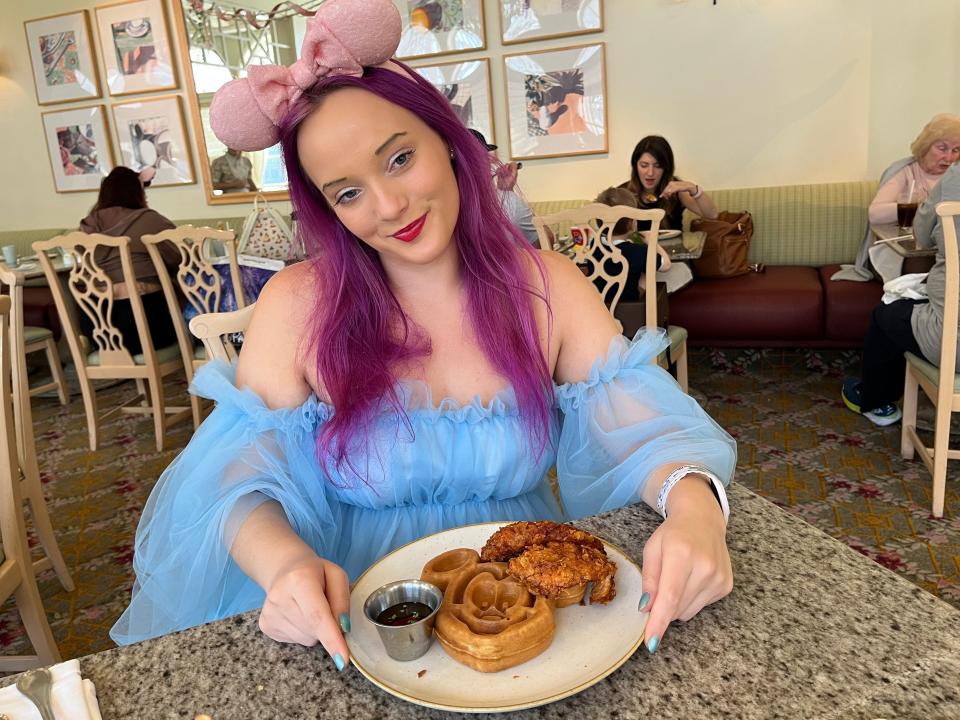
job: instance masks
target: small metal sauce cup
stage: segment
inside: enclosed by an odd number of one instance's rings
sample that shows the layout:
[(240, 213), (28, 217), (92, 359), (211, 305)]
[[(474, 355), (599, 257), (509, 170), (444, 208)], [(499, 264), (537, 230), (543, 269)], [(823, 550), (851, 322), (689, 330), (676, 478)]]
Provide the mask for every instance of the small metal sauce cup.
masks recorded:
[[(426, 653), (432, 643), (435, 618), (441, 604), (443, 595), (439, 588), (432, 584), (418, 580), (403, 580), (384, 585), (373, 592), (364, 603), (364, 614), (376, 627), (387, 653), (391, 658), (402, 661), (414, 660)], [(420, 602), (431, 608), (430, 614), (411, 624), (399, 626), (392, 626), (378, 623), (376, 619), (384, 610), (404, 602)]]

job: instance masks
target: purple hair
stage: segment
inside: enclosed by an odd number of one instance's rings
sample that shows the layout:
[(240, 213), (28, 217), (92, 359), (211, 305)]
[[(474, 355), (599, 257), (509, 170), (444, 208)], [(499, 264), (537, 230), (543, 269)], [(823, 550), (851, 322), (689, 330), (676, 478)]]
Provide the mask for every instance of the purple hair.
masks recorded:
[(386, 279), (378, 253), (353, 235), (339, 220), (323, 195), (307, 176), (299, 162), (297, 139), (299, 127), (326, 94), (347, 87), (362, 88), (417, 115), (451, 147), (461, 206), (453, 236), (459, 255), (467, 303), (467, 317), (481, 348), (495, 370), (510, 381), (531, 448), (539, 457), (548, 442), (553, 389), (550, 371), (541, 348), (533, 301), (540, 298), (547, 307), (549, 333), (553, 325), (547, 297), (528, 280), (532, 260), (546, 288), (546, 273), (538, 255), (503, 212), (491, 176), (491, 162), (487, 152), (456, 116), (448, 101), (430, 83), (399, 62), (411, 78), (387, 69), (367, 68), (362, 77), (342, 75), (323, 78), (300, 97), (280, 124), (280, 136), (292, 200), (308, 256), (324, 258), (313, 265), (320, 290), (309, 340), (315, 353), (318, 375), (336, 411), (317, 436), (317, 457), (330, 478), (328, 459), (364, 479), (351, 461), (352, 452), (367, 450), (366, 441), (377, 414), (390, 404), (411, 430), (402, 400), (396, 390), (396, 369), (431, 352), (429, 341), (405, 316)]

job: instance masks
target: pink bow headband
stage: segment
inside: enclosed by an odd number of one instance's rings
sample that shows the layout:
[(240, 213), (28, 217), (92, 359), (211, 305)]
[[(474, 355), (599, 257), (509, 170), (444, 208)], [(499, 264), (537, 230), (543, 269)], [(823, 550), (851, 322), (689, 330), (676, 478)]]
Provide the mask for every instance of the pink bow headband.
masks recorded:
[(364, 67), (385, 66), (405, 74), (401, 66), (387, 64), (400, 43), (401, 21), (399, 13), (391, 0), (327, 0), (307, 22), (307, 27), (299, 59), (292, 66), (253, 65), (248, 68), (248, 77), (230, 81), (216, 92), (210, 108), (210, 124), (215, 135), (230, 149), (252, 151), (266, 148), (278, 143), (278, 124), (295, 101), (319, 79), (327, 75), (361, 75)]

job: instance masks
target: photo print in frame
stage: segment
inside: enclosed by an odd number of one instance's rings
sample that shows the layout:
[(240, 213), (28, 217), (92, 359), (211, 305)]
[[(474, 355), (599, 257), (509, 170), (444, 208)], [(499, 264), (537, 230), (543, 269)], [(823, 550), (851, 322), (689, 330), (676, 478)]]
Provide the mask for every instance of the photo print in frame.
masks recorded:
[(501, 33), (502, 43), (506, 45), (515, 43), (599, 32), (603, 30), (603, 0), (498, 0), (500, 5)]
[(475, 60), (450, 62), (414, 67), (415, 71), (426, 79), (445, 96), (464, 125), (480, 131), (490, 144), (495, 144), (491, 95), (490, 64), (488, 59), (482, 58)]
[(607, 131), (604, 43), (592, 44), (504, 56), (505, 75), (510, 133), (511, 159), (543, 158), (606, 153), (608, 148)]
[(114, 125), (123, 164), (139, 173), (152, 168), (151, 187), (187, 184), (197, 182), (187, 139), (186, 125), (180, 97), (171, 95), (113, 104)]
[(50, 111), (42, 113), (44, 132), (49, 154), (56, 192), (98, 191), (102, 179), (115, 166), (109, 138), (106, 116), (102, 104), (65, 110)]
[(75, 12), (25, 21), (24, 26), (37, 99), (39, 105), (97, 98), (101, 96), (90, 27), (89, 17), (85, 9)]
[(392, 0), (400, 13), (403, 24), (401, 38), (396, 57), (403, 60), (486, 49), (482, 0)]
[(110, 95), (121, 95), (177, 88), (169, 31), (162, 0), (133, 0), (110, 5), (99, 6), (95, 8), (97, 30)]

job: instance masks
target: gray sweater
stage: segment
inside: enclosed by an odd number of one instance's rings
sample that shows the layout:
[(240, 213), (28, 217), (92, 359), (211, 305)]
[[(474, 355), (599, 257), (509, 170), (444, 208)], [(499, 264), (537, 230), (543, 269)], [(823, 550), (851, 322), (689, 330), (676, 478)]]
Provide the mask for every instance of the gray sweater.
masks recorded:
[[(917, 212), (913, 226), (918, 246), (937, 248), (936, 260), (926, 280), (929, 302), (916, 305), (911, 316), (911, 324), (914, 335), (926, 359), (935, 365), (939, 365), (943, 327), (943, 313), (945, 296), (946, 264), (944, 253), (944, 233), (941, 220), (935, 213), (935, 206), (942, 201), (960, 200), (960, 165), (954, 164), (944, 175)], [(958, 357), (960, 357), (960, 342), (958, 342)]]

